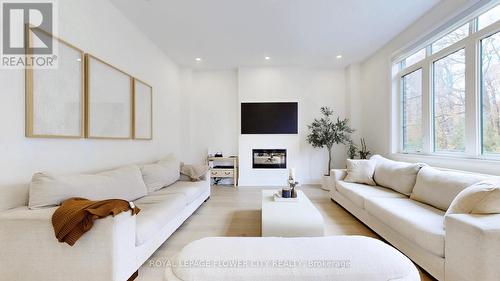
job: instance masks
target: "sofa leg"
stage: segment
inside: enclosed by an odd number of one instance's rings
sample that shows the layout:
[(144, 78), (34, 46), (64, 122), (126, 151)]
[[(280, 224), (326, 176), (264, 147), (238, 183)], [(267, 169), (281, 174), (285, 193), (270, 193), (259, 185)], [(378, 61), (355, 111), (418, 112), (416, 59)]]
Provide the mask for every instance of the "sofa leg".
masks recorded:
[(206, 202), (210, 199), (210, 195), (208, 198), (203, 201)]
[(138, 271), (135, 272), (131, 275), (127, 281), (131, 281), (135, 280), (138, 276)]

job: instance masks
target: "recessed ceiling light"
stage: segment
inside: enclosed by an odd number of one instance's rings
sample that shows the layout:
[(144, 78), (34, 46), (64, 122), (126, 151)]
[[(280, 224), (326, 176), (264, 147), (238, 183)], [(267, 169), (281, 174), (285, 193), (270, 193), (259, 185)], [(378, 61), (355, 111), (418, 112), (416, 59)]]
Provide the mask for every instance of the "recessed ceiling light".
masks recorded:
[(340, 54), (336, 56), (337, 59), (341, 59), (342, 58), (342, 54), (341, 56)]
[(271, 57), (267, 56), (266, 55), (265, 60), (270, 60), (270, 58)]
[(202, 61), (202, 58), (198, 57), (194, 59), (199, 62)]

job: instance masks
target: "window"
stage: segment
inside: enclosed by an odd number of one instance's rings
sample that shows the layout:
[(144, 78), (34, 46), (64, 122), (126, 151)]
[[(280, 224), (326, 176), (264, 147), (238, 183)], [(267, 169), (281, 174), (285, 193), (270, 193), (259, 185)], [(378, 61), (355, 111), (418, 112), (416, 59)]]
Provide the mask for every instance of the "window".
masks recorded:
[(459, 28), (449, 33), (436, 41), (431, 45), (432, 51), (432, 53), (436, 53), (445, 48), (463, 39), (469, 35), (469, 24), (465, 24)]
[(487, 26), (488, 26), (497, 21), (500, 20), (500, 5), (497, 6), (478, 17), (478, 29), (480, 30)]
[(433, 95), (434, 101), (433, 105), (434, 133), (434, 151), (447, 152), (465, 151), (465, 50), (462, 49), (435, 62), (434, 61), (433, 74)]
[(416, 46), (405, 56), (395, 57), (392, 65), (393, 89), (399, 108), (391, 112), (398, 114), (398, 125), (393, 132), (392, 139), (397, 140), (398, 147), (393, 147), (394, 152), (441, 155), (456, 157), (500, 160), (500, 5), (495, 6), (481, 14), (482, 10), (461, 18), (459, 22), (451, 22), (448, 29), (442, 29), (433, 37), (426, 36), (422, 44)]
[(423, 147), (422, 138), (422, 70), (420, 69), (402, 77), (402, 100), (403, 104), (402, 108), (403, 122), (403, 148), (405, 152), (421, 152)]
[(481, 40), (481, 89), (482, 111), (482, 150), (484, 154), (495, 153), (500, 153), (500, 68), (500, 33), (497, 33)]
[(408, 57), (404, 60), (404, 66), (407, 67), (412, 65), (424, 59), (426, 55), (426, 51), (425, 49), (421, 49), (421, 50)]

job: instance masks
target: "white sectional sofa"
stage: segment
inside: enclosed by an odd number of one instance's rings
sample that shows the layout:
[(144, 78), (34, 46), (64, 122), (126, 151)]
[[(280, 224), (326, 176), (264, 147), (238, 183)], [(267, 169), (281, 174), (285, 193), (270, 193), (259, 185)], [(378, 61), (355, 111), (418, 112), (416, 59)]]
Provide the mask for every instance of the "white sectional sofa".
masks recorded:
[(379, 156), (374, 174), (375, 186), (344, 181), (347, 174), (347, 170), (332, 170), (334, 185), (330, 191), (331, 198), (347, 210), (382, 237), (409, 257), (438, 280), (457, 281), (491, 281), (500, 279), (500, 214), (445, 214), (454, 197), (463, 189), (488, 177), (483, 175), (437, 169), (426, 166), (392, 161)]
[[(193, 182), (181, 179), (177, 171), (172, 183), (165, 187), (157, 181), (152, 186), (151, 175), (147, 178), (143, 171), (144, 180), (150, 184), (144, 184), (139, 167), (131, 165), (117, 173), (113, 172), (100, 175), (108, 185), (112, 182), (120, 182), (120, 173), (129, 170), (139, 174), (137, 181), (131, 188), (139, 188), (145, 195), (133, 201), (141, 210), (137, 216), (132, 216), (130, 212), (124, 212), (114, 217), (109, 217), (96, 221), (92, 229), (81, 237), (73, 247), (57, 241), (51, 222), (52, 215), (57, 207), (28, 208), (30, 206), (20, 206), (0, 212), (0, 279), (21, 281), (36, 280), (64, 281), (68, 280), (118, 281), (127, 280), (166, 240), (210, 195), (210, 185), (208, 175), (205, 180)], [(100, 179), (90, 178), (95, 184)], [(35, 193), (30, 191), (30, 197)]]

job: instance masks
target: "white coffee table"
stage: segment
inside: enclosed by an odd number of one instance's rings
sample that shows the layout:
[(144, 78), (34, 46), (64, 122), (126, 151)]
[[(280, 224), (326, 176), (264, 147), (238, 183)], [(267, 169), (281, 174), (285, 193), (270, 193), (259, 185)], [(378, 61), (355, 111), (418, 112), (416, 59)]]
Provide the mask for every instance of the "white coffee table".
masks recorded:
[(298, 196), (299, 200), (296, 202), (275, 202), (273, 196), (278, 190), (262, 190), (262, 237), (311, 237), (324, 235), (324, 223), (323, 218), (319, 212), (312, 203), (302, 191), (298, 191)]

